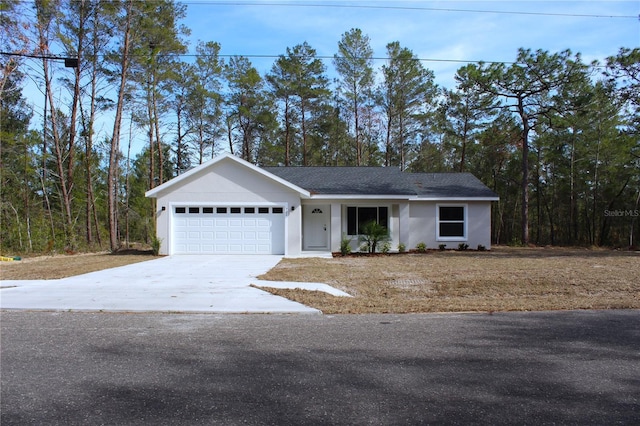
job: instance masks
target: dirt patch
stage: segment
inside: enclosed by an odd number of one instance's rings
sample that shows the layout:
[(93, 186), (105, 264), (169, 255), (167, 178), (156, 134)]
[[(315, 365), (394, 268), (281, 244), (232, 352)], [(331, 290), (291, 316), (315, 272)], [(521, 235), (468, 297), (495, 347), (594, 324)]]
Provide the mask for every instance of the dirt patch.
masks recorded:
[(402, 313), (421, 312), (585, 309), (640, 308), (640, 253), (597, 249), (592, 250), (575, 248), (517, 248), (501, 247), (488, 252), (433, 252), (400, 256), (354, 257), (327, 259), (286, 259), (260, 278), (266, 280), (324, 282), (351, 294), (354, 298), (343, 298), (301, 290), (269, 289), (271, 292), (308, 305), (327, 313)]
[(57, 279), (126, 265), (154, 259), (150, 252), (128, 250), (127, 253), (110, 254), (106, 252), (68, 255), (62, 255), (27, 257), (19, 261), (5, 262), (0, 262), (0, 280), (26, 280)]

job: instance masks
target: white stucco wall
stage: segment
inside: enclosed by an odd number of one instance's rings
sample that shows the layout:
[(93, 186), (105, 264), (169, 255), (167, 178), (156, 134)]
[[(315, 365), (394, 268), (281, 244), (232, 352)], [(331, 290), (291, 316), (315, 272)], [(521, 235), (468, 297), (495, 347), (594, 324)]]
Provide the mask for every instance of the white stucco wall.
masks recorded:
[(285, 208), (285, 254), (290, 255), (300, 254), (301, 248), (301, 219), (300, 198), (299, 194), (291, 189), (231, 160), (223, 160), (200, 173), (193, 175), (157, 194), (157, 235), (162, 241), (160, 254), (168, 254), (172, 243), (171, 238), (171, 215), (172, 207), (176, 205), (214, 205), (218, 203), (222, 205), (234, 204), (238, 205), (267, 206), (281, 206)]
[[(446, 244), (447, 249), (457, 249), (460, 243), (469, 244), (469, 249), (476, 250), (480, 244), (490, 250), (491, 244), (491, 202), (487, 201), (414, 201), (382, 200), (377, 202), (370, 200), (304, 200), (303, 204), (331, 204), (331, 252), (338, 252), (340, 248), (340, 243), (347, 230), (347, 206), (389, 206), (390, 243), (393, 251), (397, 250), (399, 243), (403, 243), (407, 250), (415, 249), (418, 243), (424, 242), (428, 249), (438, 249), (440, 244)], [(467, 235), (465, 239), (446, 240), (438, 239), (437, 230), (436, 210), (438, 205), (464, 205), (467, 210)], [(351, 236), (351, 247), (353, 251), (357, 251), (360, 245), (357, 236)]]
[[(477, 249), (480, 244), (490, 250), (491, 244), (491, 201), (448, 201), (444, 202), (426, 201), (413, 201), (409, 203), (410, 230), (406, 244), (407, 249), (414, 249), (419, 243), (424, 242), (428, 249), (437, 249), (440, 244), (446, 244), (447, 249), (456, 249), (460, 243), (468, 244), (469, 249)], [(467, 239), (444, 240), (437, 237), (437, 225), (436, 214), (438, 205), (464, 205), (467, 209)]]

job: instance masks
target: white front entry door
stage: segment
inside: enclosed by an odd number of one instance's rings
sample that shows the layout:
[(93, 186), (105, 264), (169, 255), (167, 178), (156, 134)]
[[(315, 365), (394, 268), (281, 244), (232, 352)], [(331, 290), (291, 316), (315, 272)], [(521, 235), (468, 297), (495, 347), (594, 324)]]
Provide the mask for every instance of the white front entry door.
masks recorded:
[(329, 250), (329, 240), (330, 232), (329, 228), (330, 222), (330, 205), (303, 205), (303, 246), (304, 250)]

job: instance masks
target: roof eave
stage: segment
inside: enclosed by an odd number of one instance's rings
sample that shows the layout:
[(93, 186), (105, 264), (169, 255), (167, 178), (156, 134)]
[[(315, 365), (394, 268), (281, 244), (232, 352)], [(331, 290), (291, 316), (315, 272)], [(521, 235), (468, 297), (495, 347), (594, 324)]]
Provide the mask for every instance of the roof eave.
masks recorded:
[(415, 195), (405, 194), (407, 195), (373, 194), (311, 194), (310, 199), (318, 199), (322, 200), (333, 199), (343, 200), (352, 199), (391, 200), (408, 200), (416, 197)]
[(499, 197), (462, 197), (458, 196), (450, 197), (428, 197), (408, 194), (402, 195), (376, 194), (372, 195), (358, 194), (312, 194), (306, 199), (326, 200), (330, 199), (343, 200), (361, 199), (370, 200), (397, 200), (420, 201), (446, 201), (450, 202), (469, 201), (499, 201)]
[(499, 197), (462, 197), (458, 196), (450, 197), (442, 197), (444, 196), (436, 197), (427, 197), (419, 196), (414, 199), (420, 201), (499, 201)]

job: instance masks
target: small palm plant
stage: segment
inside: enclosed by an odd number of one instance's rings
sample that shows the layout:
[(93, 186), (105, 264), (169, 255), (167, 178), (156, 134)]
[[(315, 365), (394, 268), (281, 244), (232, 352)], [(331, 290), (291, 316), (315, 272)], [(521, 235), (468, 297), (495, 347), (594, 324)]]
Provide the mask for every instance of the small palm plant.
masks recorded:
[(380, 242), (387, 241), (389, 238), (389, 233), (386, 227), (382, 225), (377, 222), (372, 220), (364, 224), (361, 228), (361, 232), (360, 241), (363, 245), (367, 247), (369, 253), (375, 253), (377, 245)]

